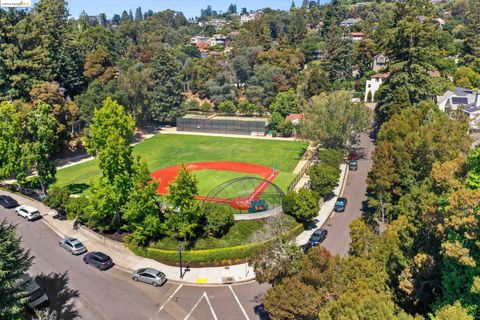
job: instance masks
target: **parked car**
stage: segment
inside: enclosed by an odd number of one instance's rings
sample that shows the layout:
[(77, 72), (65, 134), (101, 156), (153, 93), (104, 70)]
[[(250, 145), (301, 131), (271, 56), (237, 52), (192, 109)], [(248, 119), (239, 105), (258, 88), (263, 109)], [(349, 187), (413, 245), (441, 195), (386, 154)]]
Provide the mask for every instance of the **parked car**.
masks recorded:
[(357, 171), (358, 169), (358, 161), (356, 160), (353, 160), (349, 161), (349, 170), (352, 171)]
[(336, 202), (334, 207), (334, 211), (337, 212), (344, 212), (347, 204), (347, 199), (343, 197), (339, 197)]
[(135, 271), (132, 275), (132, 279), (135, 281), (139, 281), (151, 284), (155, 287), (163, 285), (167, 280), (166, 275), (162, 272), (152, 268), (143, 268)]
[(16, 200), (9, 196), (5, 195), (0, 195), (0, 205), (1, 205), (5, 208), (14, 208), (20, 205), (18, 203)]
[(311, 236), (308, 242), (310, 245), (311, 246), (316, 246), (318, 245), (325, 240), (328, 234), (328, 231), (325, 229), (321, 228), (314, 231), (314, 232)]
[(300, 248), (302, 251), (302, 252), (306, 254), (311, 247), (311, 246), (310, 242), (308, 242), (300, 246)]
[(39, 211), (35, 207), (24, 205), (21, 206), (16, 208), (15, 211), (17, 214), (17, 215), (22, 217), (29, 221), (36, 220), (34, 219), (39, 219), (41, 216)]
[(354, 160), (358, 160), (359, 159), (359, 155), (357, 151), (353, 150), (351, 150), (348, 155), (348, 160), (350, 161)]
[(87, 252), (87, 248), (77, 239), (69, 237), (67, 237), (59, 241), (59, 245), (68, 251), (73, 255), (79, 255), (84, 253)]
[(83, 260), (85, 263), (90, 265), (96, 268), (101, 270), (105, 270), (113, 266), (113, 260), (107, 255), (101, 252), (90, 252), (83, 256)]
[(21, 275), (20, 278), (16, 284), (16, 288), (21, 290), (27, 293), (28, 300), (26, 306), (31, 309), (41, 308), (47, 306), (49, 302), (48, 298), (44, 291), (34, 280), (30, 275), (25, 273), (25, 274)]

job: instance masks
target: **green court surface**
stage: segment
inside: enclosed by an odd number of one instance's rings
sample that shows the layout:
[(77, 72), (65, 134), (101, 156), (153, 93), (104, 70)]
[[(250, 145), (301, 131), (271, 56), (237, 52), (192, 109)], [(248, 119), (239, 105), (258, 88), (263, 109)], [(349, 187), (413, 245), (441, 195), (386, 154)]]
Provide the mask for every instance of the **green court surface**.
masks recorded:
[[(243, 162), (262, 165), (280, 170), (280, 175), (273, 181), (285, 190), (294, 177), (293, 171), (307, 147), (307, 143), (298, 141), (289, 141), (202, 136), (165, 134), (153, 137), (138, 144), (134, 147), (134, 154), (139, 155), (146, 161), (151, 171), (183, 163), (205, 161), (230, 161)], [(60, 186), (76, 186), (88, 184), (101, 176), (98, 159), (58, 170), (56, 184)], [(253, 175), (233, 172), (203, 170), (194, 173), (199, 179), (199, 193), (204, 196), (214, 187), (233, 178)]]

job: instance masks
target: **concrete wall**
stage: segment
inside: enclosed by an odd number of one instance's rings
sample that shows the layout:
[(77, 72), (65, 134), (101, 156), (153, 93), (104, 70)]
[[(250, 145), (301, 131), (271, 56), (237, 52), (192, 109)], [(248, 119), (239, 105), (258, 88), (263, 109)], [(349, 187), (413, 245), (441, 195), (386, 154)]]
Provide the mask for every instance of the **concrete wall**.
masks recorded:
[(268, 211), (258, 213), (248, 214), (235, 214), (234, 217), (235, 221), (256, 220), (263, 219), (280, 215), (283, 211), (281, 206), (276, 208)]

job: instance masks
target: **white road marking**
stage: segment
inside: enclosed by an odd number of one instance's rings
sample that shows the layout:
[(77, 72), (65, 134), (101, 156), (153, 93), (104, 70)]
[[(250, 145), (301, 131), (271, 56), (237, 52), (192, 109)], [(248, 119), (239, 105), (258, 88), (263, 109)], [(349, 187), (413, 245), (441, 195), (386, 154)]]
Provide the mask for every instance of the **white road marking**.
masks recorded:
[[(174, 296), (183, 286), (183, 284), (182, 284), (177, 287), (177, 288), (168, 298), (155, 314), (154, 316), (157, 316), (169, 302)], [(153, 318), (150, 319), (153, 320)]]
[(237, 303), (242, 311), (243, 314), (247, 320), (251, 320), (250, 319), (241, 303), (240, 302), (231, 285), (229, 285), (230, 290), (232, 293)]
[(204, 297), (205, 295), (206, 297), (206, 293), (204, 292), (199, 299), (195, 304), (187, 315), (184, 319), (185, 320), (187, 320)]
[(214, 318), (214, 320), (217, 320), (217, 317), (211, 304), (207, 294), (206, 293), (205, 291), (204, 294), (207, 302), (209, 306), (211, 311)]

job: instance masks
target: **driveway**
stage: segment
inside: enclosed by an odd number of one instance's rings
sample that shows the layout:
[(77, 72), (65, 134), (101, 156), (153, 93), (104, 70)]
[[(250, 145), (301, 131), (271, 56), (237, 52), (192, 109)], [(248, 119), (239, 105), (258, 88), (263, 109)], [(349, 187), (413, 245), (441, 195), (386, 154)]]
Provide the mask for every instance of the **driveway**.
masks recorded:
[(129, 274), (115, 268), (103, 272), (84, 264), (81, 257), (71, 255), (58, 246), (59, 236), (40, 220), (29, 222), (16, 216), (13, 209), (0, 208), (0, 220), (4, 219), (17, 225), (17, 234), (22, 237), (22, 245), (29, 250), (35, 258), (34, 263), (29, 272), (45, 290), (51, 302), (52, 309), (56, 310), (60, 319), (94, 319), (98, 320), (163, 319), (227, 319), (238, 320), (259, 319), (255, 312), (269, 287), (254, 282), (240, 285), (210, 287), (172, 284), (168, 282), (160, 288), (132, 281)]

